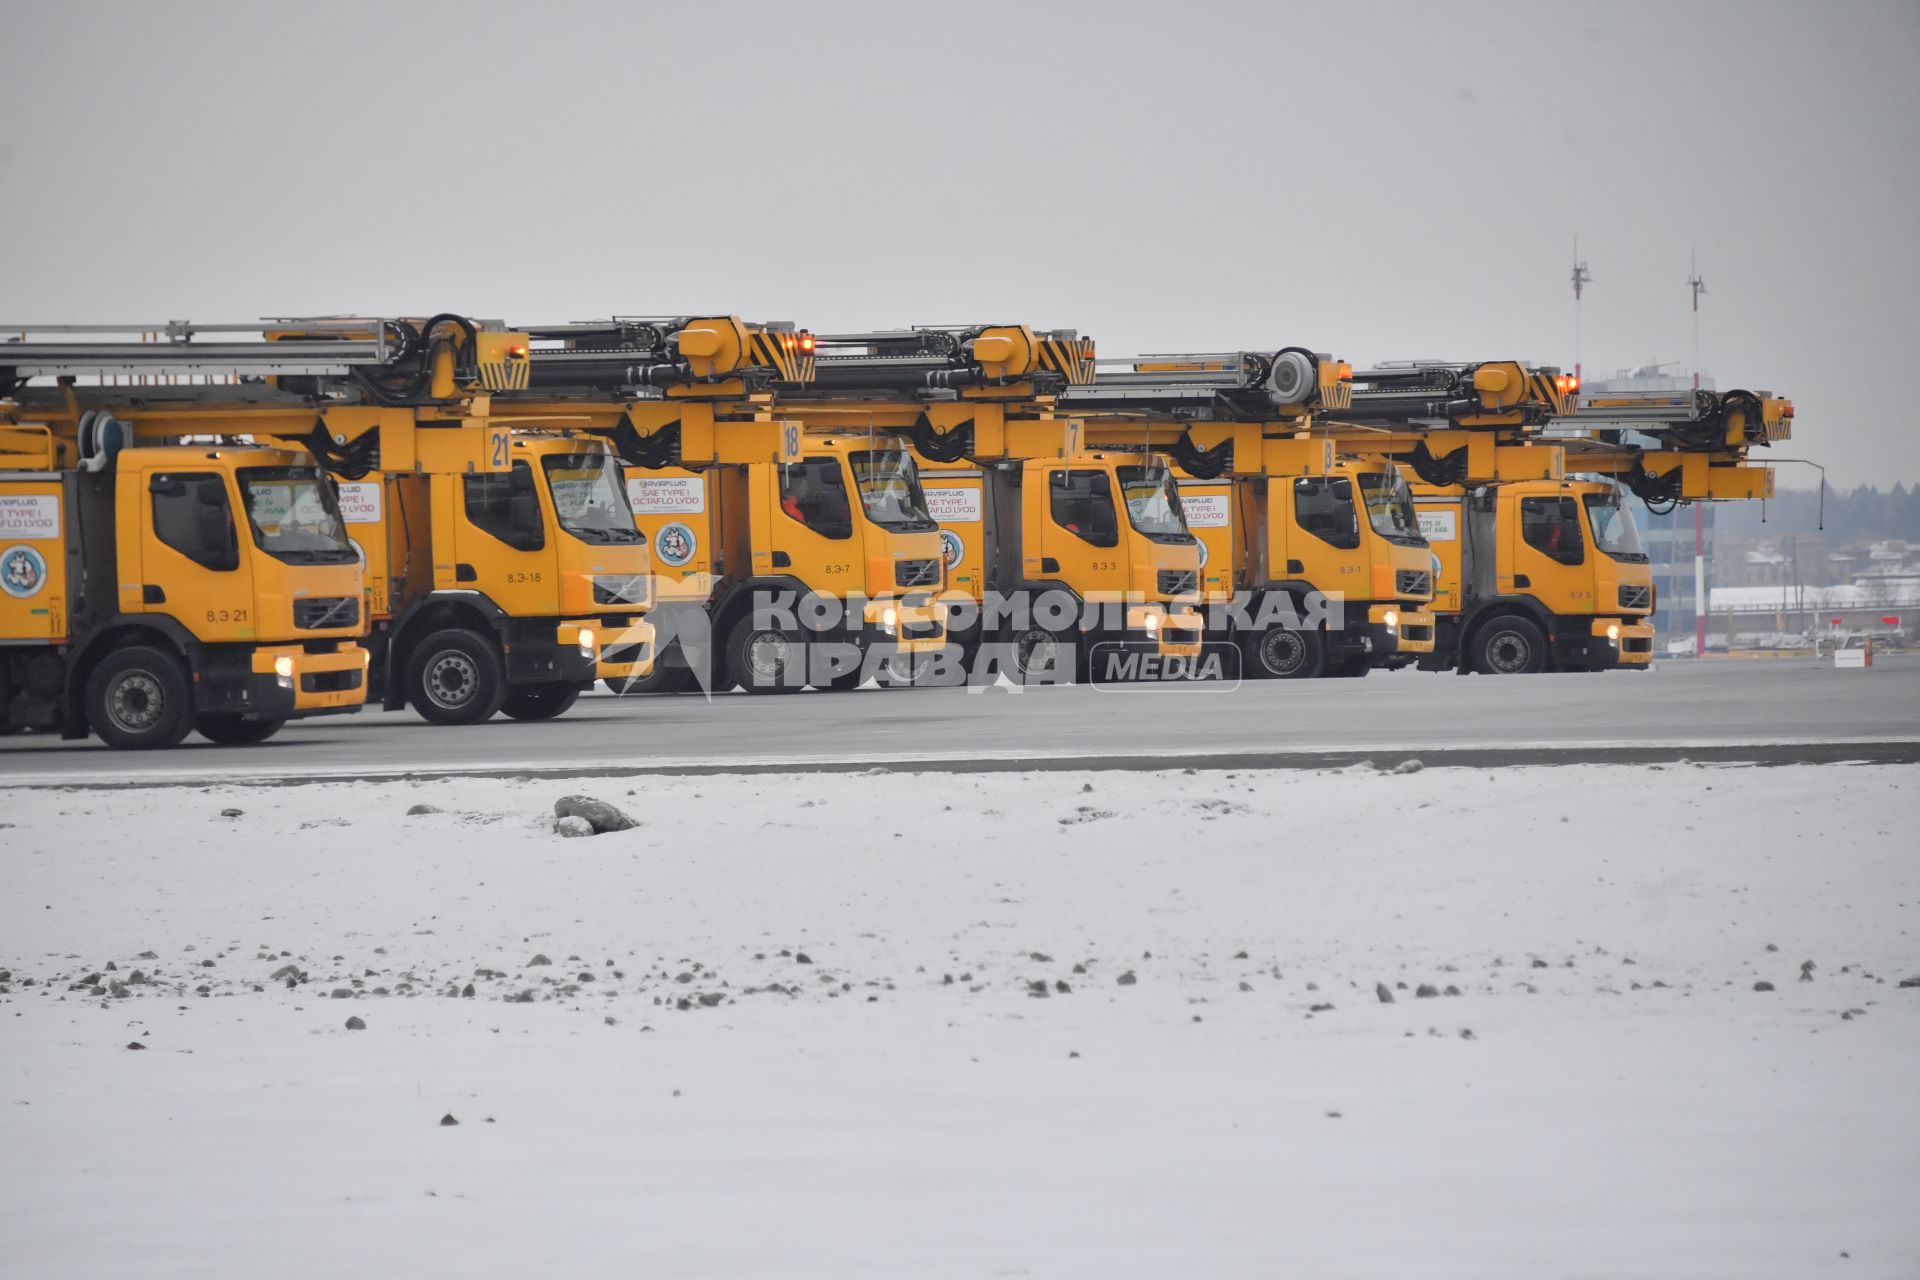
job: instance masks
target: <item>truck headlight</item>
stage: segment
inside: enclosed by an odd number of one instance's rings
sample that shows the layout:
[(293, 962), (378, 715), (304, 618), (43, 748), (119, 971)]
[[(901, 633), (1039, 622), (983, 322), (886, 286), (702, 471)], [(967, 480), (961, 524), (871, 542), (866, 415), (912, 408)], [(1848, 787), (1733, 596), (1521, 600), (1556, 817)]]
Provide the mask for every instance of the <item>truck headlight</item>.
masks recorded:
[(596, 639), (594, 631), (589, 628), (582, 628), (578, 633), (577, 641), (581, 657), (592, 658), (596, 655)]
[(882, 612), (880, 618), (880, 626), (884, 633), (891, 635), (897, 630), (898, 616), (896, 609), (892, 607), (887, 607)]
[(274, 662), (274, 673), (278, 684), (284, 688), (292, 688), (295, 666), (294, 659), (288, 655), (279, 655)]
[(1162, 619), (1158, 613), (1148, 613), (1144, 620), (1144, 629), (1151, 635), (1155, 635), (1161, 630)]
[(1611, 642), (1617, 643), (1620, 638), (1620, 626), (1617, 624), (1609, 624), (1606, 630), (1606, 637)]
[(1397, 610), (1389, 609), (1383, 613), (1382, 620), (1385, 627), (1390, 630), (1397, 629), (1399, 618)]

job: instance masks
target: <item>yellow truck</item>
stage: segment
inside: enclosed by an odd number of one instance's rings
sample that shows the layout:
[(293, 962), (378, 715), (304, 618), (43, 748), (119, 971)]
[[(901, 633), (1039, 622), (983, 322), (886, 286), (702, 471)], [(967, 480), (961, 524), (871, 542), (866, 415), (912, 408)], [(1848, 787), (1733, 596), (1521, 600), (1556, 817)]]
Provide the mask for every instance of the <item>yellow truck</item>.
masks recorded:
[(69, 393), (131, 426), (136, 435), (304, 451), (327, 473), (326, 502), (337, 504), (355, 566), (354, 627), (370, 657), (356, 701), (378, 696), (389, 710), (411, 705), (433, 724), (474, 723), (502, 710), (521, 719), (557, 715), (594, 679), (645, 670), (652, 636), (644, 621), (651, 566), (605, 442), (571, 432), (564, 421), (492, 418), (491, 397), (526, 384), (527, 338), (445, 313), (426, 319), (271, 320), (239, 325), (172, 325), (125, 342), (73, 351), (99, 382)]
[(155, 343), (109, 341), (107, 328), (13, 326), (20, 339), (0, 345), (0, 731), (57, 731), (67, 739), (96, 734), (113, 748), (170, 748), (194, 731), (219, 744), (263, 742), (292, 718), (357, 711), (365, 699), (369, 653), (364, 647), (363, 575), (329, 483), (307, 451), (225, 441), (201, 418), (146, 422), (100, 405), (125, 396), (125, 387), (76, 385), (81, 379), (173, 377), (164, 329)]
[(1475, 488), (1417, 486), (1414, 504), (1439, 563), (1439, 643), (1424, 668), (1498, 675), (1646, 667), (1652, 662), (1654, 588), (1651, 568), (1620, 486), (1591, 478), (1508, 482)]
[[(821, 431), (884, 431), (911, 442), (923, 479), (927, 511), (938, 524), (951, 638), (946, 671), (914, 672), (915, 678), (941, 683), (1006, 675), (1023, 684), (1087, 679), (1120, 681), (1194, 670), (1201, 654), (1200, 545), (1186, 525), (1172, 471), (1158, 454), (1129, 446), (1095, 447), (1087, 443), (1080, 420), (1053, 412), (1058, 393), (1091, 376), (1095, 346), (1073, 331), (1036, 331), (1020, 324), (919, 328), (816, 336), (816, 376), (809, 385), (781, 387), (780, 412)], [(993, 661), (977, 661), (989, 644)]]
[(652, 547), (660, 584), (654, 618), (663, 637), (656, 676), (612, 683), (618, 691), (677, 691), (698, 683), (772, 693), (802, 688), (849, 689), (945, 645), (940, 539), (924, 505), (914, 459), (896, 433), (801, 422), (776, 401), (773, 387), (805, 387), (813, 377), (814, 337), (788, 324), (746, 324), (736, 317), (637, 318), (530, 328), (532, 377), (527, 391), (502, 400), (516, 412), (574, 414), (618, 449), (634, 520)]
[[(476, 724), (498, 713), (525, 721), (560, 716), (593, 682), (643, 676), (653, 665), (652, 562), (644, 536), (635, 528), (618, 459), (580, 414), (506, 411), (509, 400), (530, 390), (530, 336), (457, 316), (340, 322), (353, 337), (396, 344), (418, 370), (376, 376), (361, 368), (344, 381), (279, 376), (276, 391), (317, 402), (321, 417), (294, 434), (263, 428), (254, 432), (309, 443), (340, 483), (345, 521), (368, 567), (374, 693), (388, 711), (410, 706), (431, 724)], [(286, 320), (269, 335), (276, 342), (311, 342), (330, 328)]]
[(1432, 556), (1418, 530), (1407, 483), (1394, 463), (1378, 457), (1346, 457), (1331, 439), (1312, 432), (1316, 411), (1344, 403), (1349, 366), (1301, 347), (1272, 351), (1159, 355), (1098, 361), (1095, 379), (1061, 394), (1062, 408), (1086, 419), (1088, 439), (1105, 446), (1135, 441), (1176, 463), (1183, 504), (1205, 551), (1203, 582), (1208, 639), (1237, 648), (1244, 673), (1257, 679), (1350, 675), (1415, 662), (1433, 648)]
[(1502, 674), (1563, 670), (1644, 669), (1652, 663), (1654, 582), (1625, 493), (1656, 502), (1763, 497), (1771, 492), (1771, 471), (1746, 464), (1746, 448), (1788, 436), (1792, 405), (1762, 393), (1585, 394), (1574, 376), (1509, 360), (1477, 363), (1401, 362), (1355, 372), (1349, 405), (1325, 415), (1343, 447), (1404, 460), (1420, 478), (1413, 500), (1425, 535), (1436, 553), (1437, 644), (1422, 668)]

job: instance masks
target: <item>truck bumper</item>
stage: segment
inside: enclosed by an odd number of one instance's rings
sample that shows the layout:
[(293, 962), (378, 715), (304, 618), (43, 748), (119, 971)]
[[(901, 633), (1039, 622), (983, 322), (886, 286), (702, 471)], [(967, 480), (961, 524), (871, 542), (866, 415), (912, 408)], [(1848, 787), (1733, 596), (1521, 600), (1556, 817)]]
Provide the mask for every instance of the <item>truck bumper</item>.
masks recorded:
[(1647, 669), (1653, 664), (1654, 627), (1649, 622), (1623, 621), (1620, 625), (1619, 664), (1622, 668)]
[(269, 646), (253, 649), (241, 706), (234, 706), (216, 690), (204, 688), (197, 704), (204, 710), (237, 711), (256, 714), (261, 718), (292, 718), (355, 711), (365, 702), (370, 652), (355, 641), (342, 641), (326, 652), (309, 652), (301, 645)]
[(1551, 644), (1555, 668), (1566, 670), (1602, 671), (1622, 667), (1644, 668), (1651, 664), (1653, 628), (1646, 622), (1629, 622), (1616, 617), (1601, 617), (1588, 620), (1572, 620), (1553, 634)]
[(1119, 642), (1123, 651), (1148, 653), (1171, 657), (1196, 657), (1202, 652), (1205, 622), (1201, 612), (1189, 606), (1154, 603), (1127, 606), (1125, 628)]
[(906, 599), (883, 598), (864, 602), (859, 646), (865, 650), (910, 655), (939, 652), (947, 643), (947, 602), (930, 597)]
[(1433, 653), (1435, 646), (1435, 618), (1430, 611), (1420, 607), (1400, 604), (1377, 604), (1367, 608), (1367, 637), (1373, 654), (1377, 657), (1404, 656), (1414, 658)]
[(657, 647), (652, 624), (643, 618), (634, 618), (617, 626), (563, 622), (554, 637), (563, 650), (570, 646), (579, 657), (583, 669), (591, 662), (586, 679), (644, 679), (652, 674)]

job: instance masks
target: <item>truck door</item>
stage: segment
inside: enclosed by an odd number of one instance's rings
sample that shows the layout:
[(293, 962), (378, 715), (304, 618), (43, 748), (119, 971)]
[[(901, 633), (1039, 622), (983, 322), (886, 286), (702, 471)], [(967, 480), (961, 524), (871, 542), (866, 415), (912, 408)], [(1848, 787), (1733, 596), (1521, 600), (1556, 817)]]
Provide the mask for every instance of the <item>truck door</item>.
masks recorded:
[(1570, 494), (1531, 496), (1509, 494), (1506, 499), (1515, 505), (1506, 513), (1516, 517), (1502, 542), (1511, 549), (1511, 579), (1503, 572), (1501, 590), (1530, 595), (1554, 614), (1564, 616), (1594, 613), (1591, 576), (1579, 500)]
[(1284, 548), (1276, 547), (1269, 568), (1275, 580), (1304, 581), (1333, 600), (1366, 600), (1369, 589), (1367, 559), (1361, 536), (1361, 515), (1352, 479), (1343, 475), (1299, 476), (1285, 482), (1287, 498), (1283, 508), (1277, 503), (1269, 509), (1288, 518), (1276, 531), (1276, 542), (1284, 540)]
[[(243, 543), (237, 522), (238, 498), (228, 473), (185, 464), (178, 467), (154, 466), (119, 478), (120, 530), (137, 535), (121, 537), (121, 611), (165, 614), (181, 622), (196, 638), (209, 643), (252, 641), (257, 627), (249, 541)], [(138, 546), (137, 560), (124, 554), (130, 546)]]
[(1031, 496), (1045, 503), (1038, 520), (1028, 523), (1029, 531), (1038, 531), (1039, 565), (1034, 564), (1032, 544), (1026, 549), (1026, 575), (1030, 578), (1059, 578), (1084, 597), (1123, 598), (1128, 583), (1113, 477), (1109, 469), (1089, 466), (1065, 467), (1047, 466), (1044, 485), (1031, 487)]
[(791, 464), (765, 464), (774, 490), (763, 539), (756, 528), (754, 542), (754, 572), (796, 576), (811, 591), (839, 598), (863, 590), (864, 549), (855, 532), (848, 478), (839, 456), (829, 454), (810, 456)]
[(455, 527), (453, 572), (450, 579), (444, 574), (445, 551), (435, 547), (436, 583), (441, 589), (480, 591), (512, 617), (537, 617), (558, 615), (556, 525), (540, 494), (541, 486), (528, 460), (517, 459), (508, 471), (447, 476), (458, 509)]

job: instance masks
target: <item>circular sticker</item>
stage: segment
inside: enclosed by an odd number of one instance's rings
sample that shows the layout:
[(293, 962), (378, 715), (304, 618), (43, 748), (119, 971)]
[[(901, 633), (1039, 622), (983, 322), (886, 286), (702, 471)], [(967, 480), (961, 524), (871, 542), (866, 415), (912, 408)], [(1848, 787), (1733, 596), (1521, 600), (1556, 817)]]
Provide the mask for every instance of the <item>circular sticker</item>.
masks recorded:
[(697, 547), (697, 539), (690, 527), (680, 522), (671, 522), (661, 527), (655, 539), (655, 550), (659, 559), (668, 566), (676, 568), (684, 566), (694, 557)]
[(1209, 551), (1207, 542), (1202, 538), (1196, 538), (1199, 555), (1199, 566), (1203, 571), (1209, 562)]
[(14, 598), (28, 598), (40, 593), (47, 580), (47, 568), (45, 560), (36, 549), (24, 545), (15, 545), (0, 553), (0, 588)]
[(939, 533), (946, 567), (950, 572), (958, 568), (965, 554), (965, 544), (959, 535), (951, 531), (942, 529)]

